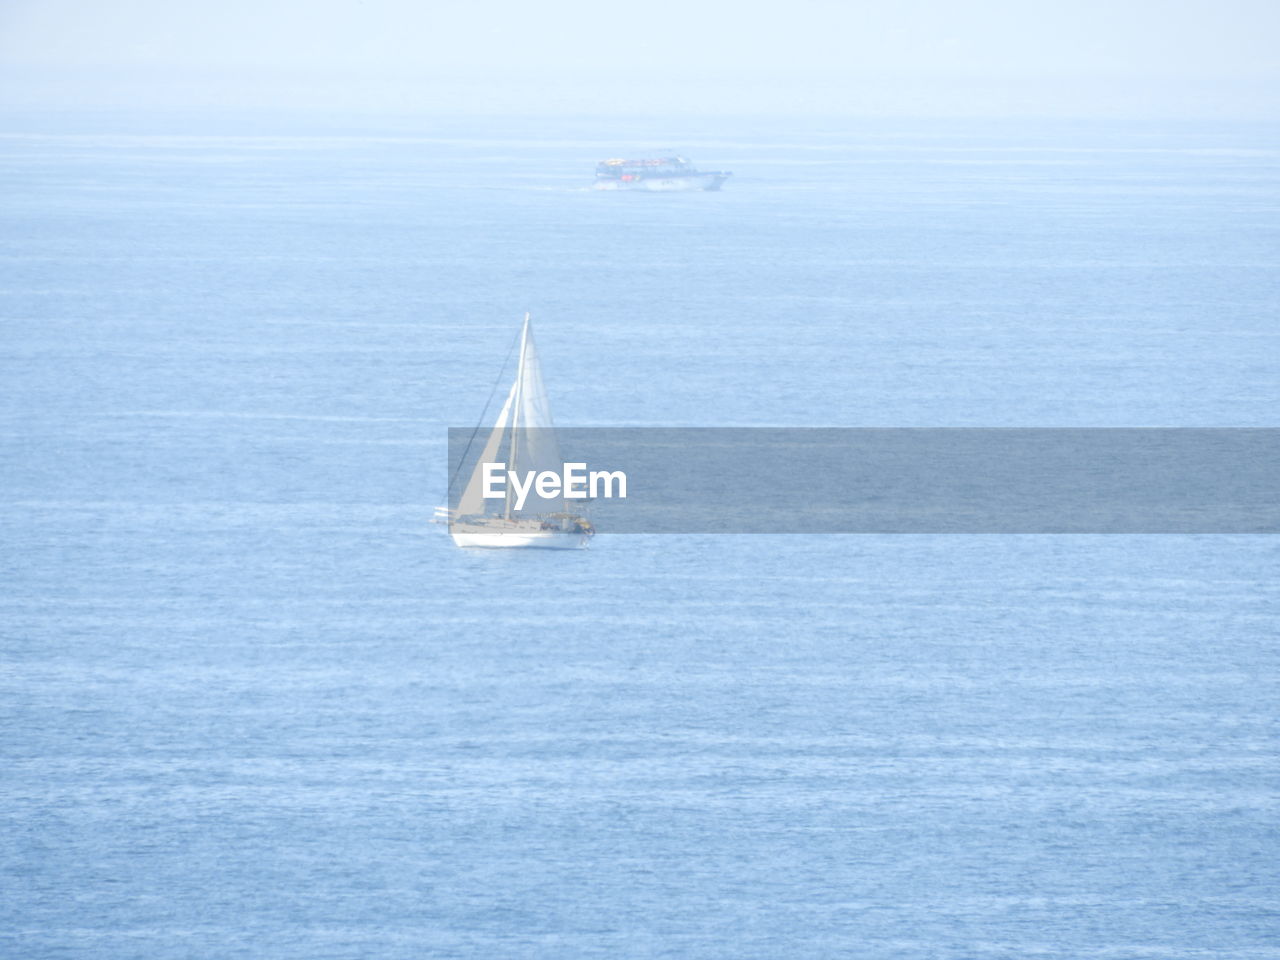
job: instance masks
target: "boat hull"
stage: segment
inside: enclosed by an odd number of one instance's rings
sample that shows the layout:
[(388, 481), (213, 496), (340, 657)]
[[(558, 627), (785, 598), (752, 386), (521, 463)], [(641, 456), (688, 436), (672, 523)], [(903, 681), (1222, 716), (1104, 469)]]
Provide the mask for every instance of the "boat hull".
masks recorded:
[(557, 531), (522, 531), (490, 532), (451, 530), (451, 537), (458, 547), (511, 549), (516, 548), (551, 549), (565, 550), (586, 548), (590, 538), (586, 534)]
[(664, 177), (660, 176), (644, 177), (629, 180), (615, 179), (605, 179), (597, 180), (595, 187), (600, 190), (633, 190), (655, 192), (701, 191), (717, 191), (728, 178), (728, 174), (714, 173), (700, 173), (681, 176)]

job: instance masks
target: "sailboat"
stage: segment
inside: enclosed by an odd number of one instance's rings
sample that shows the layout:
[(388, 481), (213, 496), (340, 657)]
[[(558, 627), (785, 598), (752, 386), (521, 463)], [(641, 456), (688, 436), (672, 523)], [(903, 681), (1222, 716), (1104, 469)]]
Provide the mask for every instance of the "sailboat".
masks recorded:
[[(521, 334), (515, 379), (465, 487), (446, 513), (451, 537), (459, 547), (579, 549), (586, 546), (594, 532), (587, 518), (567, 512), (563, 496), (529, 496), (522, 505), (518, 501), (512, 484), (506, 484), (505, 496), (485, 498), (485, 464), (504, 464), (512, 473), (547, 470), (559, 474), (563, 465), (531, 330), (530, 316), (526, 313)], [(462, 463), (466, 463), (469, 450), (463, 452)]]

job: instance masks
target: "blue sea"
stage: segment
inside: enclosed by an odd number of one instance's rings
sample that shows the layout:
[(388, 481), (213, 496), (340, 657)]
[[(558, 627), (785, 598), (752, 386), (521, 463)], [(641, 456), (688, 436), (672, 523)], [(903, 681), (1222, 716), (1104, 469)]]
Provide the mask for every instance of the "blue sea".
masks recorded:
[[(1280, 541), (1262, 536), (600, 536), (586, 552), (461, 551), (428, 519), (446, 495), (446, 428), (475, 424), (526, 310), (531, 312), (556, 420), (564, 426), (1276, 426), (1280, 397), (1280, 127), (1255, 125), (805, 120), (668, 121), (13, 114), (0, 122), (0, 579), (0, 955), (21, 960), (524, 958), (1251, 960), (1280, 957), (1277, 725)], [(589, 190), (598, 159), (673, 150), (734, 175), (721, 193), (633, 194)]]

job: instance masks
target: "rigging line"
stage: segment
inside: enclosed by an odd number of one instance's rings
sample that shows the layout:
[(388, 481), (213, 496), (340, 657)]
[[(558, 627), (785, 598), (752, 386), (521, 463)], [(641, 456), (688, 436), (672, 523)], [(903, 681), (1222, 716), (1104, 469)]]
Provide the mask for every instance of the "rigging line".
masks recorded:
[(517, 333), (501, 366), (497, 377), (475, 427), (469, 438), (448, 485), (448, 493), (451, 499), (458, 475), (465, 464), (474, 440), (485, 421), (488, 409), (503, 379), (507, 365), (517, 345), (520, 341), (521, 335)]

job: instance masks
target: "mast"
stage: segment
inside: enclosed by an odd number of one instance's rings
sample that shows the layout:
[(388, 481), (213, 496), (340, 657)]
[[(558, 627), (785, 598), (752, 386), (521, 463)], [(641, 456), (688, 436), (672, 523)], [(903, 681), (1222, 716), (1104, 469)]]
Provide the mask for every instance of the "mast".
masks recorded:
[[(518, 430), (523, 426), (519, 419), (523, 403), (524, 383), (527, 358), (527, 347), (530, 325), (530, 314), (526, 312), (522, 329), (517, 369), (517, 377), (513, 394), (515, 401), (512, 413), (511, 427), (510, 462), (508, 469), (514, 474), (517, 470), (517, 446)], [(505, 506), (505, 518), (511, 520), (513, 492), (508, 484)]]

